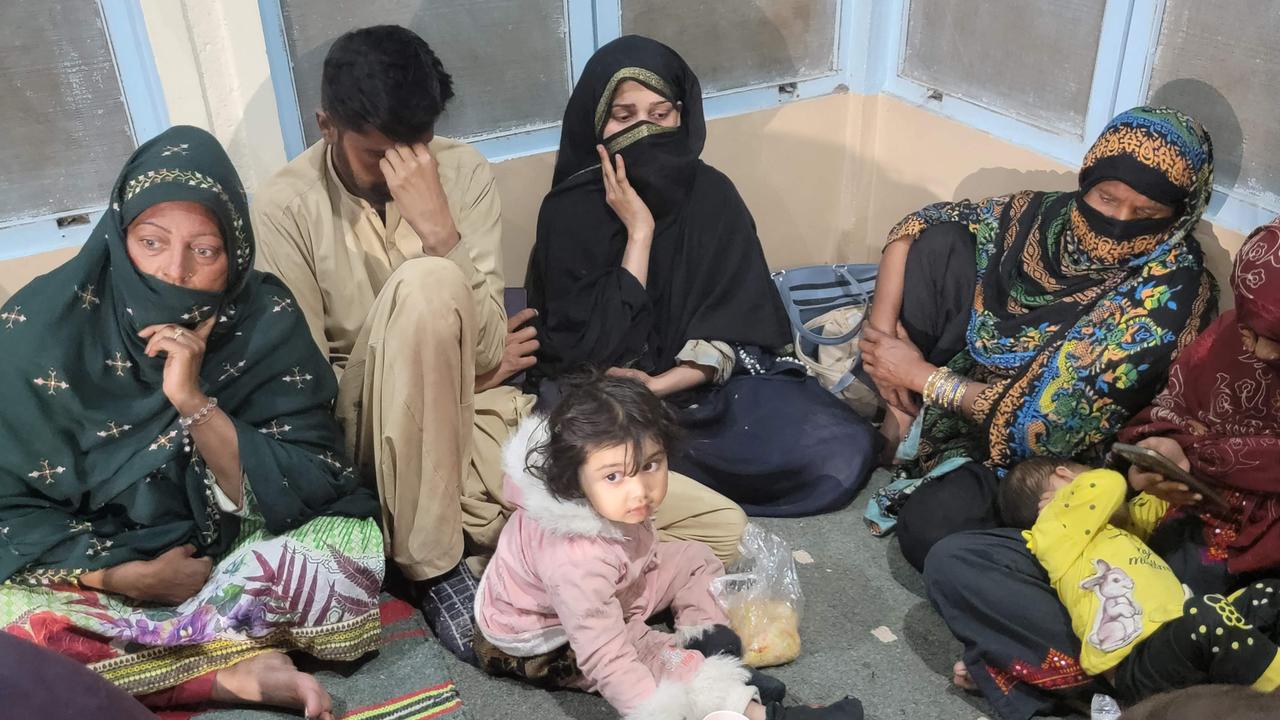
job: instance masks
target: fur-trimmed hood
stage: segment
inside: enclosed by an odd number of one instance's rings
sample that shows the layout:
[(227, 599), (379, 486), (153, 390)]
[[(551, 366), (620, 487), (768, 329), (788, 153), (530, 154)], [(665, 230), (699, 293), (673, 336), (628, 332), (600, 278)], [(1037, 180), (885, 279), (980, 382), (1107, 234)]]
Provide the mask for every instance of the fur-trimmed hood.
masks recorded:
[(504, 495), (507, 502), (519, 508), (548, 532), (557, 535), (622, 539), (626, 537), (620, 526), (598, 514), (586, 499), (562, 500), (553, 496), (543, 481), (528, 471), (530, 460), (537, 462), (537, 456), (530, 456), (530, 451), (546, 442), (549, 432), (546, 416), (534, 414), (524, 419), (504, 447), (502, 460), (505, 477)]

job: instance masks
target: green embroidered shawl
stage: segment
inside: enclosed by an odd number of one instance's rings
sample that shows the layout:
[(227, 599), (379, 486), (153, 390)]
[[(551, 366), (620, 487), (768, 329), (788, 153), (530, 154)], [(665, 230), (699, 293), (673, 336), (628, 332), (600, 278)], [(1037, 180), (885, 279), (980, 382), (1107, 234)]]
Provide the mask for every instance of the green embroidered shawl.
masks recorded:
[[(86, 571), (152, 557), (188, 541), (210, 556), (226, 551), (238, 534), (239, 519), (219, 511), (198, 453), (184, 452), (178, 414), (161, 391), (164, 358), (147, 358), (139, 329), (165, 322), (192, 326), (214, 314), (218, 316), (202, 366), (201, 383), (236, 425), (241, 461), (256, 508), (272, 533), (294, 528), (319, 515), (374, 516), (378, 503), (340, 454), (340, 434), (330, 410), (337, 389), (334, 375), (313, 341), (288, 289), (276, 278), (253, 270), (254, 243), (245, 194), (227, 153), (209, 133), (192, 127), (174, 127), (140, 147), (127, 162), (112, 190), (109, 206), (78, 256), (21, 289), (0, 311), (0, 581), (48, 582), (71, 579)], [(218, 218), (227, 252), (229, 276), (225, 293), (199, 292), (171, 285), (137, 271), (126, 254), (125, 233), (129, 223), (151, 205), (176, 200), (200, 202)]]

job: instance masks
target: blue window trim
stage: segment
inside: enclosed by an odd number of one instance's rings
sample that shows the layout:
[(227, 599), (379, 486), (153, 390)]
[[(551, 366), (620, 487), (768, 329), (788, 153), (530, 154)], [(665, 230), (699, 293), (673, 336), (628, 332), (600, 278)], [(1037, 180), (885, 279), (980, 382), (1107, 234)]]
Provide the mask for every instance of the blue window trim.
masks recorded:
[[(1147, 98), (1165, 6), (1164, 0), (1134, 0), (1132, 29), (1126, 49), (1123, 69), (1117, 89), (1117, 110), (1143, 104)], [(1237, 189), (1217, 186), (1211, 198), (1205, 217), (1211, 222), (1246, 234), (1275, 218), (1280, 212), (1280, 197), (1262, 197)]]
[[(287, 158), (291, 160), (307, 148), (301, 110), (299, 106), (280, 0), (258, 0), (271, 79)], [(558, 141), (558, 122), (540, 126), (520, 128), (471, 139), (471, 143), (492, 162), (553, 149)], [(564, 0), (569, 55), (566, 59), (567, 72), (574, 82), (594, 50), (597, 34), (597, 12), (591, 0)]]
[(294, 80), (292, 59), (289, 54), (280, 0), (259, 0), (258, 4), (271, 79), (287, 158), (292, 159), (306, 149), (305, 135)]
[[(120, 81), (122, 92), (133, 134), (139, 145), (169, 128), (170, 121), (166, 103), (139, 0), (99, 0), (99, 6)], [(103, 205), (86, 208), (71, 208), (51, 215), (6, 222), (0, 219), (0, 261), (81, 245), (85, 242), (102, 213)], [(58, 219), (73, 215), (87, 215), (87, 221), (64, 227), (58, 227)]]
[(895, 41), (884, 51), (890, 54), (882, 60), (885, 69), (883, 91), (926, 109), (936, 112), (1069, 165), (1076, 166), (1092, 141), (1114, 114), (1116, 89), (1123, 65), (1122, 61), (1133, 0), (1110, 0), (1104, 10), (1090, 94), (1082, 130), (1079, 134), (1041, 127), (1029, 121), (965, 98), (944, 94), (937, 100), (932, 88), (901, 75), (899, 71), (906, 42), (907, 20), (910, 0), (891, 0), (892, 9), (879, 20), (886, 25), (884, 34)]
[[(941, 100), (932, 98), (928, 87), (898, 75), (905, 42), (906, 18), (910, 0), (893, 0), (868, 13), (871, 36), (889, 40), (869, 47), (868, 59), (854, 79), (854, 87), (865, 93), (884, 92), (1076, 168), (1094, 138), (1117, 112), (1145, 103), (1165, 5), (1164, 0), (1108, 0), (1104, 14), (1083, 136), (1048, 130), (984, 105), (944, 94)], [(1246, 234), (1280, 214), (1280, 198), (1255, 196), (1238, 190), (1217, 187), (1204, 218), (1225, 228)]]
[[(859, 45), (854, 29), (854, 18), (866, 13), (875, 0), (838, 0), (839, 21), (831, 31), (836, 35), (836, 67), (829, 72), (795, 80), (795, 92), (781, 92), (778, 82), (708, 94), (703, 104), (708, 118), (715, 118), (761, 110), (783, 103), (833, 93), (849, 85), (848, 69), (853, 61), (853, 48)], [(280, 0), (258, 0), (273, 88), (287, 157), (291, 159), (303, 151), (306, 145), (284, 28)], [(621, 0), (564, 0), (567, 33), (569, 77), (575, 82), (595, 49), (621, 35)], [(532, 128), (521, 128), (469, 139), (470, 143), (492, 162), (556, 150), (559, 139), (559, 126), (558, 122)]]
[(141, 144), (161, 133), (170, 126), (170, 119), (162, 86), (145, 23), (140, 0), (99, 0), (136, 141)]

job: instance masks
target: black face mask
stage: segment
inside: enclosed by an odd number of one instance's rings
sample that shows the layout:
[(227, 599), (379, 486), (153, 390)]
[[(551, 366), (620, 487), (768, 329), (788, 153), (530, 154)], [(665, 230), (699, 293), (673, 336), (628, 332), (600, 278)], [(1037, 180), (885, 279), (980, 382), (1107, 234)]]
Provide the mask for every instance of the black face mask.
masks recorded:
[(1100, 212), (1087, 202), (1081, 196), (1077, 204), (1079, 211), (1091, 230), (1098, 235), (1117, 241), (1127, 241), (1142, 237), (1160, 233), (1172, 226), (1177, 218), (1176, 213), (1170, 217), (1122, 221), (1111, 218)]
[[(628, 145), (616, 154), (623, 155), (628, 180), (659, 223), (668, 218), (685, 205), (698, 163), (696, 154), (690, 150), (687, 139), (678, 133), (664, 128)], [(656, 125), (644, 119), (601, 141), (607, 146), (614, 139), (636, 130)]]

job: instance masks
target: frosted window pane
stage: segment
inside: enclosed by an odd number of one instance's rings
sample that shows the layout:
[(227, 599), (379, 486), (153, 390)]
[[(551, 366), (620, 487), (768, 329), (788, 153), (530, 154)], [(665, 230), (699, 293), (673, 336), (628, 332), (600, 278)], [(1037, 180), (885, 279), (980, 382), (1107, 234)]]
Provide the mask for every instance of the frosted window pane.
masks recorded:
[(900, 75), (923, 84), (1041, 126), (1078, 135), (1083, 132), (1106, 0), (911, 0), (907, 34)]
[(718, 0), (622, 0), (622, 33), (645, 35), (666, 43), (682, 55), (698, 75), (705, 93), (763, 84), (788, 82), (828, 74), (835, 66), (838, 0), (753, 0), (749, 2)]
[(135, 145), (113, 57), (97, 3), (93, 0), (60, 0), (56, 2), (0, 2), (0, 124), (0, 220), (40, 216), (106, 204), (111, 185)]
[(1215, 177), (1219, 187), (1234, 187), (1257, 196), (1269, 197), (1272, 204), (1280, 193), (1280, 125), (1277, 121), (1280, 94), (1280, 12), (1274, 0), (1239, 0), (1229, 3), (1182, 0), (1167, 0), (1150, 86), (1152, 101), (1181, 108), (1204, 123), (1215, 141)]
[(455, 95), (436, 129), (438, 133), (454, 137), (468, 137), (557, 122), (562, 118), (569, 91), (566, 27), (563, 0), (361, 0), (355, 3), (341, 0), (281, 0), (286, 35), (293, 63), (294, 80), (307, 141), (312, 142), (320, 137), (313, 117), (320, 104), (320, 87), (324, 57), (333, 41), (347, 30), (379, 24), (398, 24), (414, 30), (429, 43), (453, 78)]

